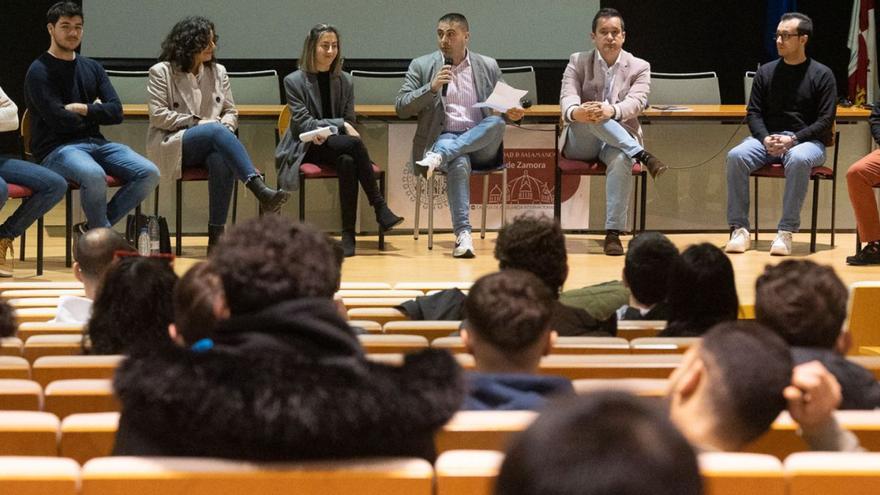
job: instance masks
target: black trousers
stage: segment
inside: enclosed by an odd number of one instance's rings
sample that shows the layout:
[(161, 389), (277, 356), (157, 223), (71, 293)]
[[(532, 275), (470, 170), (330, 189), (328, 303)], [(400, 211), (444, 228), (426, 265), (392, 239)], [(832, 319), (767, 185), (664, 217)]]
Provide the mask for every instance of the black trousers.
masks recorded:
[(355, 226), (359, 183), (363, 189), (371, 206), (375, 207), (384, 203), (384, 199), (379, 190), (376, 178), (373, 172), (372, 163), (367, 150), (360, 138), (344, 135), (332, 135), (321, 145), (311, 144), (303, 162), (334, 165), (338, 176), (342, 225), (343, 230), (353, 231)]

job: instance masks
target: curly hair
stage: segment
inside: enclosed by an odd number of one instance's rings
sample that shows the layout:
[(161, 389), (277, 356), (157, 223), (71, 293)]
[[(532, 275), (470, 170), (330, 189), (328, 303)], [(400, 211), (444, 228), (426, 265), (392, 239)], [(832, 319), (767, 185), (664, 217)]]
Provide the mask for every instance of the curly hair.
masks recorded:
[(548, 217), (531, 214), (526, 214), (516, 217), (513, 222), (503, 227), (498, 235), (493, 256), (498, 260), (500, 269), (514, 268), (530, 272), (542, 280), (552, 292), (556, 295), (563, 286), (568, 274), (567, 255), (564, 235), (558, 223)]
[(833, 348), (840, 334), (846, 317), (849, 293), (846, 287), (831, 267), (819, 265), (809, 260), (786, 260), (775, 266), (767, 266), (763, 274), (756, 279), (755, 312), (756, 320), (772, 329), (793, 346)]
[[(177, 71), (188, 72), (194, 67), (195, 56), (209, 46), (212, 42), (216, 43), (218, 39), (213, 22), (203, 16), (189, 16), (175, 24), (162, 43), (159, 61), (168, 61)], [(209, 65), (216, 60), (212, 57), (211, 61), (205, 63)]]
[(173, 317), (172, 293), (178, 279), (167, 260), (136, 256), (126, 256), (113, 263), (104, 275), (92, 307), (92, 315), (87, 325), (86, 336), (91, 343), (90, 353), (99, 355), (116, 354), (128, 354), (139, 351), (149, 351), (172, 344), (167, 328)]
[(328, 237), (311, 226), (277, 215), (265, 215), (236, 225), (226, 233), (212, 252), (210, 261), (222, 281), (228, 307), (233, 316), (257, 311), (284, 301), (307, 297), (320, 297), (331, 298), (336, 290), (340, 271)]

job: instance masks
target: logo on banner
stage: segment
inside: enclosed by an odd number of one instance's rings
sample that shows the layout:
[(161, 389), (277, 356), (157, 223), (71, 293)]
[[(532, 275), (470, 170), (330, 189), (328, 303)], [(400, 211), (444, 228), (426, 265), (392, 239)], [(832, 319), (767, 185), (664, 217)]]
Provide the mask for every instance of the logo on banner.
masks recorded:
[[(408, 161), (404, 167), (404, 172), (401, 177), (403, 189), (410, 202), (415, 202), (416, 194), (416, 188), (421, 188), (420, 195), (420, 205), (427, 207), (428, 201), (427, 189), (429, 181), (421, 179), (422, 175), (415, 175), (412, 162)], [(433, 183), (434, 195), (434, 210), (447, 208), (447, 182), (444, 174), (435, 174)]]
[[(555, 182), (555, 152), (551, 149), (511, 148), (504, 151), (505, 162), (508, 164), (507, 181), (508, 204), (519, 205), (543, 205), (552, 206), (554, 200)], [(489, 180), (488, 204), (500, 205), (503, 197), (501, 174), (491, 174)], [(578, 189), (579, 177), (563, 177), (562, 202), (572, 197)], [(471, 205), (481, 205), (483, 189), (481, 180), (471, 182)]]

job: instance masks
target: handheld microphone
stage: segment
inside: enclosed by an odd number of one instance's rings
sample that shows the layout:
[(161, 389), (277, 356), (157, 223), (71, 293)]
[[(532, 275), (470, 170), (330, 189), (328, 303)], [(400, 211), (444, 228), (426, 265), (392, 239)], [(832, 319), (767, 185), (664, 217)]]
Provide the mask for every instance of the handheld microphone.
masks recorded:
[[(448, 83), (447, 83), (443, 85), (442, 90), (442, 96), (445, 97), (447, 96), (448, 88)], [(444, 57), (444, 65), (449, 65), (450, 67), (453, 63), (453, 60), (449, 57)]]
[(533, 103), (530, 99), (524, 98), (520, 100), (520, 104), (523, 109), (527, 109), (531, 107)]

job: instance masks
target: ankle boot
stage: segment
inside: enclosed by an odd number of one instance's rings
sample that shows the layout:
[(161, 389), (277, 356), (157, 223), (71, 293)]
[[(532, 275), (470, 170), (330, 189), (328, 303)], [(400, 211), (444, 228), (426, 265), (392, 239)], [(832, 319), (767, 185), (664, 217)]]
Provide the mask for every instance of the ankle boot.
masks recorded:
[(376, 220), (382, 230), (386, 231), (391, 229), (404, 221), (403, 217), (398, 216), (391, 211), (386, 202), (383, 201), (374, 205)]
[(209, 256), (215, 246), (219, 241), (220, 237), (224, 234), (225, 230), (225, 225), (214, 225), (208, 224), (208, 243), (207, 252)]
[(282, 205), (289, 199), (290, 193), (281, 189), (272, 189), (267, 186), (261, 177), (257, 176), (253, 176), (246, 182), (246, 186), (257, 198), (263, 211), (267, 212), (276, 213), (280, 211)]
[(341, 246), (345, 257), (351, 257), (355, 255), (355, 249), (356, 243), (355, 234), (354, 230), (343, 230), (341, 237)]

